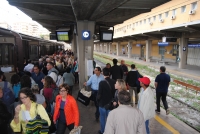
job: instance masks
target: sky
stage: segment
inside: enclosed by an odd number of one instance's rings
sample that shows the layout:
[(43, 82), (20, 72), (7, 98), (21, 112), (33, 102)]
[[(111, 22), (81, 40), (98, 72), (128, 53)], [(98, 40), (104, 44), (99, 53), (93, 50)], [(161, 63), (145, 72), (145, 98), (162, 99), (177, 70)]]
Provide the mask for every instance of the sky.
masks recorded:
[[(29, 22), (33, 21), (32, 18), (27, 15), (17, 8), (13, 6), (9, 5), (10, 4), (6, 1), (8, 0), (0, 0), (0, 22), (6, 22), (11, 25), (12, 25), (13, 22), (19, 22), (19, 21), (23, 22), (21, 21), (25, 22)], [(39, 25), (41, 26), (40, 23)]]

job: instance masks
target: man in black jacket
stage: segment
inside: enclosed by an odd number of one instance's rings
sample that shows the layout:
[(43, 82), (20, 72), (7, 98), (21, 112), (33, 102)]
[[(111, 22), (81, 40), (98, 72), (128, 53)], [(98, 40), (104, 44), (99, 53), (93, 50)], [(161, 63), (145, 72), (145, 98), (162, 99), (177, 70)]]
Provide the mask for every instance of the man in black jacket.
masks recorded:
[(123, 71), (121, 67), (117, 65), (118, 60), (117, 59), (113, 59), (113, 64), (115, 64), (111, 67), (110, 72), (112, 76), (112, 79), (116, 81), (118, 79), (123, 79)]
[(129, 71), (126, 78), (126, 82), (129, 87), (129, 91), (131, 96), (131, 104), (134, 105), (133, 103), (135, 102), (137, 105), (138, 99), (138, 94), (137, 89), (140, 85), (139, 81), (138, 80), (139, 77), (142, 77), (136, 69), (134, 64), (132, 64), (131, 67), (131, 71)]
[(114, 84), (115, 86), (115, 81), (109, 78), (110, 72), (109, 74), (109, 70), (108, 68), (104, 68), (103, 71), (103, 73), (105, 80), (102, 80), (99, 84), (99, 88), (98, 92), (97, 99), (99, 106), (100, 116), (100, 120), (101, 130), (99, 130), (98, 134), (103, 134), (104, 132), (106, 121), (107, 116), (111, 109), (106, 107), (107, 104), (112, 104), (111, 102), (113, 99), (115, 91)]

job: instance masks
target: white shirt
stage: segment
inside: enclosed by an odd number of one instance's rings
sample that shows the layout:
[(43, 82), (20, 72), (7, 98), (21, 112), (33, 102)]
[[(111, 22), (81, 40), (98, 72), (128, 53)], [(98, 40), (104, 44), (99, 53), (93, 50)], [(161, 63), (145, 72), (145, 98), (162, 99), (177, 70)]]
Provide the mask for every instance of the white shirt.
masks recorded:
[(149, 87), (145, 90), (142, 88), (141, 88), (142, 90), (140, 94), (139, 100), (138, 103), (138, 108), (142, 111), (144, 118), (145, 121), (150, 119), (154, 117), (155, 115), (155, 109), (154, 98), (154, 94), (153, 90)]

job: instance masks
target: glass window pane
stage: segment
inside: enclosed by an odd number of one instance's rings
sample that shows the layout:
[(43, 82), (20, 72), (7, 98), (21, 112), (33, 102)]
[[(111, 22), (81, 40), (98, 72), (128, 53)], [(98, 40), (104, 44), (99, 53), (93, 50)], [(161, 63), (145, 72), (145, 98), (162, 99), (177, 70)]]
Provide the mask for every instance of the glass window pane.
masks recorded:
[(197, 2), (195, 2), (191, 4), (191, 6), (192, 10), (196, 10), (197, 8)]
[(184, 13), (186, 10), (186, 6), (182, 6), (181, 9), (181, 13)]

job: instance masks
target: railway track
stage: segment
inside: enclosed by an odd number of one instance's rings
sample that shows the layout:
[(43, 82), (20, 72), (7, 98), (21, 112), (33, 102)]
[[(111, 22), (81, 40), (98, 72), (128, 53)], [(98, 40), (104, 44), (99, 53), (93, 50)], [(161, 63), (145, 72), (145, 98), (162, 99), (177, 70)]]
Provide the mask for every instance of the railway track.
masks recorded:
[[(200, 111), (194, 107), (182, 101), (175, 98), (170, 95), (168, 95), (167, 100), (168, 100), (168, 104), (170, 108), (171, 114), (175, 116), (175, 117), (179, 119), (191, 127), (199, 132), (200, 132)], [(105, 67), (105, 63), (101, 62), (102, 61), (95, 60), (98, 65), (99, 63), (101, 67)], [(112, 59), (101, 55), (97, 55), (100, 56), (102, 58), (106, 59), (112, 62)], [(129, 67), (131, 66), (129, 64), (125, 64)], [(153, 86), (150, 87), (154, 88)], [(143, 75), (145, 75), (144, 73)]]

